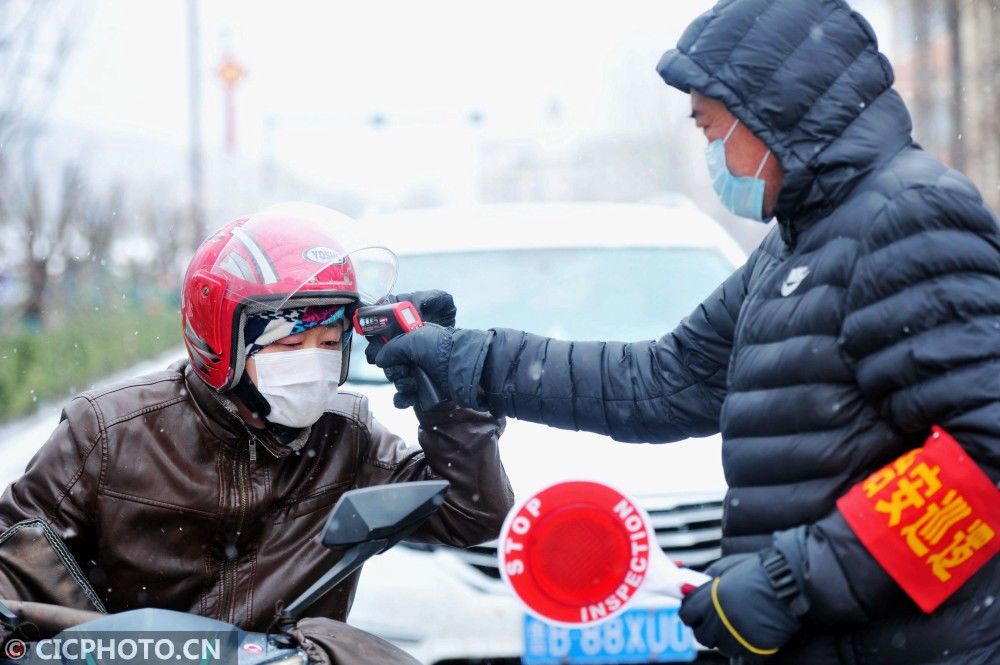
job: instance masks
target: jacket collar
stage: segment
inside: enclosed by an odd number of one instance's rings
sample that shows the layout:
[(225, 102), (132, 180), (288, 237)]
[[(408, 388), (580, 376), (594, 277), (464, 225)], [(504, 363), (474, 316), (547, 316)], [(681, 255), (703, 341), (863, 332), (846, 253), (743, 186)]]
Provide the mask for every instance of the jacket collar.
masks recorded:
[[(193, 404), (211, 434), (224, 445), (238, 449), (254, 440), (273, 456), (279, 459), (289, 456), (295, 450), (291, 447), (280, 444), (270, 433), (253, 429), (242, 418), (234, 401), (227, 394), (217, 392), (205, 383), (193, 370), (188, 360), (181, 360), (174, 367), (183, 373), (186, 388)], [(303, 436), (309, 436), (307, 431)]]

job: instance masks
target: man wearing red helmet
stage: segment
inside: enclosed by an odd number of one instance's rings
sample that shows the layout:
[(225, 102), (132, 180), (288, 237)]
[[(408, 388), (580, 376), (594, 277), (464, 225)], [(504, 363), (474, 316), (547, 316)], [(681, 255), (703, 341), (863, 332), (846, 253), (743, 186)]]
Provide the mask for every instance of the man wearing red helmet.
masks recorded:
[[(395, 276), (395, 257), (387, 250), (357, 241), (357, 223), (330, 210), (299, 204), (275, 207), (227, 225), (204, 242), (192, 260), (184, 281), (183, 334), (189, 358), (161, 372), (77, 396), (66, 407), (60, 424), (20, 477), (0, 496), (0, 596), (115, 611), (147, 606), (189, 611), (231, 622), (249, 630), (266, 631), (278, 602), (290, 602), (340, 557), (316, 542), (329, 508), (347, 489), (440, 477), (452, 483), (444, 504), (413, 537), (465, 547), (495, 537), (514, 498), (496, 448), (504, 421), (448, 403), (419, 415), (418, 447), (410, 447), (371, 416), (365, 396), (337, 390), (347, 377), (351, 341), (350, 316), (357, 303), (373, 301), (389, 291)], [(315, 604), (313, 614), (343, 620), (350, 609), (358, 574)], [(447, 326), (454, 323), (454, 305), (430, 294), (412, 294), (425, 317)]]

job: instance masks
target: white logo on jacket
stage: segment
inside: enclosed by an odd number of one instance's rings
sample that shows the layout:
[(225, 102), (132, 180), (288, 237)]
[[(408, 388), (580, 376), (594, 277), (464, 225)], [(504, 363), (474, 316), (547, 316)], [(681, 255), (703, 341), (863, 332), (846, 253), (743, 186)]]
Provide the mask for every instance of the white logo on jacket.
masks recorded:
[(794, 292), (805, 278), (810, 274), (810, 270), (808, 266), (800, 266), (792, 269), (789, 273), (781, 287), (780, 292), (782, 296), (788, 296)]

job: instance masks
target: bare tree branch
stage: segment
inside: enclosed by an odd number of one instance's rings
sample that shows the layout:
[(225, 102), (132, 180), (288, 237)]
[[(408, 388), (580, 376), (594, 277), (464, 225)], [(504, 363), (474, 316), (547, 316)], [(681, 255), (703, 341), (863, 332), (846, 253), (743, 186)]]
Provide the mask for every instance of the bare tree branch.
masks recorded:
[(66, 64), (79, 36), (80, 6), (77, 2), (58, 2), (54, 0), (0, 0), (0, 29), (3, 35), (0, 39), (0, 181), (10, 176), (11, 163), (10, 154), (20, 146), (31, 147), (41, 133), (46, 115), (56, 93)]

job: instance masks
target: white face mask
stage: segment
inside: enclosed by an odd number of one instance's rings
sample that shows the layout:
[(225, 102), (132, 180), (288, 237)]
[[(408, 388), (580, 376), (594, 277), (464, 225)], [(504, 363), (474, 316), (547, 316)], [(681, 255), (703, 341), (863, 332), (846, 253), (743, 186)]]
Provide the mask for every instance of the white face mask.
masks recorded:
[(316, 349), (305, 349), (285, 352), (259, 353), (253, 356), (257, 375), (256, 387), (272, 408), (266, 419), (271, 422), (295, 428), (303, 428), (313, 425), (330, 407), (337, 392), (341, 372), (342, 352), (338, 350)]

